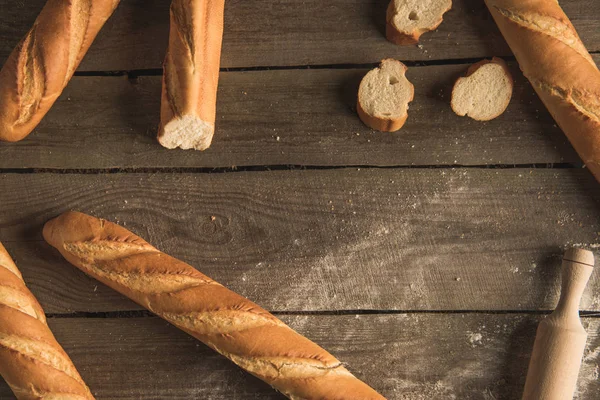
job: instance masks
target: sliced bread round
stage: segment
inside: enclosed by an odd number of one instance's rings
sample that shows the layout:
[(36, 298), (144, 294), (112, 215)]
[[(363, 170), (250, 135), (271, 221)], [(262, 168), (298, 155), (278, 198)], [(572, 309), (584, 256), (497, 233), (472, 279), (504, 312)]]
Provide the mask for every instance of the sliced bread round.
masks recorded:
[(417, 44), (421, 35), (426, 32), (436, 29), (443, 22), (443, 14), (452, 8), (452, 0), (391, 0), (387, 9), (386, 24), (386, 36), (389, 41), (399, 45), (408, 45)]
[(460, 116), (468, 116), (479, 121), (486, 121), (491, 120), (499, 116), (505, 111), (508, 106), (512, 96), (513, 86), (513, 80), (506, 64), (502, 59), (494, 57), (492, 60), (484, 60), (471, 66), (468, 70), (466, 76), (458, 79), (455, 84), (452, 92), (451, 105), (454, 112)]
[(384, 59), (378, 67), (368, 72), (362, 80), (358, 92), (357, 110), (360, 118), (370, 128), (381, 131), (390, 132), (399, 130), (404, 124), (408, 116), (408, 105), (414, 98), (414, 87), (407, 79), (405, 75), (407, 68), (403, 63), (393, 59)]

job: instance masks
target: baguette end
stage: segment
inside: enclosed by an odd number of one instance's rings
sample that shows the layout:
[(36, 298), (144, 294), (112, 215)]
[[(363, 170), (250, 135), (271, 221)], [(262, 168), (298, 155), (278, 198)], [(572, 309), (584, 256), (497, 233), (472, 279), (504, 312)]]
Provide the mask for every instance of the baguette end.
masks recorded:
[(44, 225), (42, 233), (44, 240), (49, 244), (63, 253), (64, 251), (65, 243), (77, 242), (89, 240), (96, 238), (101, 237), (105, 229), (106, 221), (75, 211), (68, 211), (46, 222)]
[(11, 257), (1, 242), (0, 243), (0, 267), (4, 267), (15, 275), (21, 280), (23, 280), (22, 275)]
[(214, 125), (201, 119), (196, 116), (191, 115), (187, 115), (182, 117), (174, 119), (167, 123), (161, 130), (158, 136), (159, 143), (164, 147), (170, 149), (180, 148), (185, 150), (192, 149), (203, 151), (210, 147), (214, 133)]

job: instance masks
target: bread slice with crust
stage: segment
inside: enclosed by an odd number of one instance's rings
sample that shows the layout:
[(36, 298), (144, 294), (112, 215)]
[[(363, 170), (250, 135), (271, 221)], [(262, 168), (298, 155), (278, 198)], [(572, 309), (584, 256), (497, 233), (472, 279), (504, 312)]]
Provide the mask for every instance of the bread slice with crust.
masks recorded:
[(386, 24), (386, 37), (391, 42), (400, 45), (410, 45), (417, 44), (422, 34), (436, 29), (442, 22), (444, 13), (450, 10), (452, 6), (452, 0), (391, 0), (387, 9)]
[(368, 72), (362, 80), (358, 92), (357, 109), (360, 119), (370, 128), (381, 131), (390, 132), (399, 130), (407, 120), (409, 103), (414, 99), (414, 87), (408, 80), (405, 75), (407, 67), (399, 61), (392, 59), (384, 59), (378, 67)]
[(513, 81), (512, 76), (506, 64), (502, 59), (494, 57), (492, 60), (484, 60), (473, 65), (468, 70), (466, 76), (458, 79), (455, 84), (452, 92), (451, 105), (454, 112), (460, 116), (467, 116), (479, 121), (486, 121), (491, 120), (499, 116), (505, 111), (508, 106), (512, 96), (513, 86)]

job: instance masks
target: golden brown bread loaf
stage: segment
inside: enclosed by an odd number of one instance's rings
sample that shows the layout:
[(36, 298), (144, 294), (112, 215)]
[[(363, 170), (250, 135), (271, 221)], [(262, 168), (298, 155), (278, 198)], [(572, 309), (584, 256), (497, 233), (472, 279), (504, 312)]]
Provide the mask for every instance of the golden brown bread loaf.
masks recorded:
[(35, 128), (52, 106), (67, 84), (96, 36), (118, 4), (120, 0), (48, 0), (31, 29), (13, 51), (0, 72), (0, 140), (13, 142), (23, 139)]
[(47, 324), (43, 310), (31, 292), (27, 289), (19, 271), (1, 243), (0, 244), (0, 373), (19, 400), (37, 400), (42, 399), (79, 400), (94, 399), (66, 353), (56, 341)]
[(378, 393), (352, 375), (341, 362), (317, 345), (294, 331), (264, 309), (219, 284), (187, 264), (161, 252), (133, 233), (113, 223), (76, 212), (67, 212), (45, 224), (43, 234), (47, 242), (59, 250), (68, 261), (86, 273), (133, 300), (209, 346), (252, 374), (268, 383), (291, 399), (320, 399), (355, 400), (384, 399)]
[(210, 146), (215, 128), (217, 90), (218, 85), (223, 28), (224, 0), (172, 0), (170, 12), (170, 28), (169, 43), (164, 65), (161, 107), (161, 123), (159, 128), (158, 139), (163, 146), (171, 149), (175, 148), (205, 150)]
[(529, 80), (544, 103), (596, 179), (600, 181), (600, 72), (568, 18), (555, 0), (486, 0), (486, 4), (517, 59), (524, 74)]

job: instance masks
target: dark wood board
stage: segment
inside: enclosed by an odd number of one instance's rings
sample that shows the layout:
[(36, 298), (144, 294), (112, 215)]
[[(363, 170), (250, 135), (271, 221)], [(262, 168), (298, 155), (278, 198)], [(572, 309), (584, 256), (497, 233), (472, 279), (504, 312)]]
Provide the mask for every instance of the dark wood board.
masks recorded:
[(76, 77), (42, 123), (27, 139), (14, 144), (0, 143), (0, 168), (51, 168), (66, 169), (97, 168), (219, 167), (267, 165), (370, 165), (387, 166), (410, 165), (456, 165), (521, 164), (580, 162), (578, 157), (515, 64), (511, 64), (516, 83), (513, 99), (506, 113), (497, 119), (484, 123), (455, 115), (449, 105), (451, 88), (456, 78), (466, 71), (468, 64), (409, 68), (408, 76), (416, 88), (416, 96), (410, 107), (408, 123), (397, 133), (374, 132), (361, 123), (355, 112), (357, 87), (367, 69), (258, 71), (222, 73), (218, 102), (218, 120), (213, 146), (204, 152), (163, 149), (156, 140), (160, 109), (161, 77)]
[[(514, 399), (520, 397), (539, 316), (534, 315), (438, 314), (398, 314), (400, 315), (282, 316), (283, 320), (330, 351), (347, 364), (349, 369), (378, 390), (390, 400), (459, 400)], [(50, 325), (98, 399), (257, 399), (284, 399), (265, 384), (247, 374), (197, 341), (157, 318), (88, 319), (50, 319)], [(598, 367), (600, 360), (600, 319), (584, 318), (584, 324), (590, 333), (579, 381), (578, 400), (594, 399), (599, 392)], [(0, 385), (0, 399), (12, 398), (3, 381)]]
[[(446, 14), (444, 23), (436, 31), (422, 36), (421, 48), (415, 46), (401, 47), (387, 42), (384, 35), (386, 10), (389, 0), (284, 0), (275, 2), (268, 0), (227, 0), (226, 5), (222, 67), (284, 66), (372, 63), (389, 56), (405, 60), (441, 60), (511, 55), (482, 0), (454, 0), (452, 10)], [(161, 68), (168, 39), (168, 1), (124, 0), (101, 32), (81, 65), (81, 70), (93, 71)], [(12, 0), (0, 0), (0, 63), (4, 62), (9, 53), (31, 26), (45, 0), (18, 1)], [(580, 35), (590, 51), (600, 51), (600, 32), (597, 28), (597, 22), (600, 18), (600, 4), (595, 0), (564, 0), (560, 3), (572, 20)]]
[[(476, 59), (512, 55), (481, 0), (456, 0), (439, 29), (423, 36), (420, 46), (400, 47), (388, 43), (383, 35), (386, 0), (310, 0), (256, 1), (227, 0), (215, 143), (207, 152), (165, 150), (156, 143), (162, 66), (168, 35), (168, 1), (124, 0), (97, 39), (64, 94), (33, 134), (19, 144), (0, 143), (0, 236), (50, 317), (49, 324), (99, 399), (284, 399), (278, 394), (209, 349), (69, 265), (41, 239), (42, 223), (66, 210), (77, 209), (118, 222), (239, 293), (259, 303), (340, 358), (356, 374), (392, 400), (510, 400), (520, 398), (537, 323), (557, 302), (560, 259), (566, 247), (573, 245), (600, 250), (600, 188), (585, 168), (512, 60), (510, 64), (516, 80), (514, 97), (505, 115), (485, 124), (455, 116), (448, 106), (452, 84)], [(368, 69), (387, 56), (406, 61), (417, 92), (406, 127), (396, 135), (371, 132), (355, 115), (357, 85)], [(575, 399), (596, 400), (600, 392), (600, 275), (594, 274), (582, 300), (583, 322), (590, 335)], [(46, 0), (0, 0), (0, 65), (31, 25)], [(600, 60), (600, 3), (596, 0), (560, 0), (597, 64)], [(0, 399), (14, 399), (7, 386), (0, 380)]]
[[(545, 310), (556, 305), (559, 264), (565, 245), (578, 244), (597, 250), (600, 230), (600, 189), (587, 170), (574, 169), (345, 169), (306, 171), (246, 172), (210, 174), (0, 174), (3, 190), (0, 194), (0, 238), (15, 258), (30, 285), (48, 312), (129, 310), (137, 307), (73, 268), (41, 240), (42, 223), (64, 211), (74, 209), (120, 222), (167, 253), (190, 263), (213, 278), (273, 311), (380, 310)], [(581, 308), (600, 311), (600, 275), (593, 277)]]

